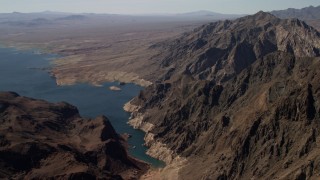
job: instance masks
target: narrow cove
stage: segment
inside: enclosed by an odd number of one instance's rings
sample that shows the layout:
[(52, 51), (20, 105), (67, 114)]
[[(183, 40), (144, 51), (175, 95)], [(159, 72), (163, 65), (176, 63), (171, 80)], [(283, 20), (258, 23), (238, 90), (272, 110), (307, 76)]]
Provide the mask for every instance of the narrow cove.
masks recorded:
[(118, 85), (118, 82), (109, 83), (105, 83), (100, 87), (93, 86), (88, 84), (79, 84), (67, 86), (57, 86), (54, 78), (51, 78), (47, 70), (50, 66), (50, 61), (59, 56), (50, 54), (38, 54), (31, 51), (24, 51), (11, 48), (6, 48), (0, 47), (0, 91), (14, 91), (21, 95), (39, 99), (43, 99), (52, 102), (57, 102), (64, 101), (76, 106), (83, 117), (93, 118), (100, 115), (104, 115), (108, 117), (116, 130), (119, 134), (128, 133), (133, 136), (128, 140), (129, 146), (129, 152), (132, 156), (149, 163), (154, 167), (163, 167), (164, 163), (145, 154), (147, 148), (143, 144), (144, 133), (142, 131), (134, 129), (127, 124), (130, 114), (123, 110), (123, 105), (137, 95), (142, 88), (142, 87), (132, 84), (128, 84), (121, 86), (121, 91), (110, 91), (108, 87)]

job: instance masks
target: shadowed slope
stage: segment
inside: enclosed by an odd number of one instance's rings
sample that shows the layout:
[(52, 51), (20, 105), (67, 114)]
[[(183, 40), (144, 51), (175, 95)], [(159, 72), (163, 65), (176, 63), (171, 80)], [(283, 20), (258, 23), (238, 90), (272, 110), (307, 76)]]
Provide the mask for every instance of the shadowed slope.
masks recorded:
[(14, 93), (0, 93), (0, 119), (1, 123), (0, 128), (0, 178), (44, 178), (77, 179), (81, 178), (88, 179), (94, 179), (98, 178), (107, 179), (119, 179), (124, 178), (137, 177), (146, 170), (147, 165), (136, 160), (128, 156), (124, 145), (124, 141), (115, 131), (107, 118), (103, 116), (92, 119), (84, 119), (80, 117), (78, 111), (75, 107), (65, 103), (52, 104), (45, 101), (32, 99), (20, 96)]

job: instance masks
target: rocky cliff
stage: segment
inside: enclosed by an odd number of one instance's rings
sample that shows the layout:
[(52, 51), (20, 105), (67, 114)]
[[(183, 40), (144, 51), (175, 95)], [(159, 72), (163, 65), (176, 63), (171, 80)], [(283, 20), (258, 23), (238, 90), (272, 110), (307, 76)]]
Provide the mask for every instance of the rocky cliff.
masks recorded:
[(0, 98), (0, 178), (9, 179), (83, 179), (134, 179), (139, 177), (148, 168), (147, 165), (128, 156), (125, 146), (125, 142), (115, 131), (107, 118), (103, 116), (92, 119), (85, 119), (79, 116), (78, 110), (73, 106), (63, 102), (54, 104), (45, 101), (32, 99), (26, 97), (22, 97), (15, 93), (8, 92), (1, 92)]
[(174, 40), (156, 44), (151, 48), (160, 48), (162, 53), (152, 59), (160, 64), (161, 73), (159, 80), (153, 85), (148, 87), (130, 102), (132, 113), (131, 124), (146, 131), (146, 144), (150, 146), (149, 154), (164, 160), (170, 164), (177, 164), (177, 178), (185, 179), (316, 179), (320, 174), (320, 150), (318, 146), (320, 139), (319, 133), (320, 119), (320, 58), (320, 33), (299, 19), (282, 20), (268, 13), (260, 12), (259, 13), (232, 21), (222, 21), (205, 25)]
[(153, 60), (159, 62), (165, 71), (161, 80), (169, 80), (172, 74), (189, 74), (198, 79), (203, 80), (213, 80), (217, 83), (224, 82), (243, 70), (256, 60), (270, 53), (277, 51), (287, 52), (293, 54), (298, 57), (307, 56), (314, 57), (319, 55), (320, 49), (319, 32), (302, 21), (297, 19), (289, 19), (281, 20), (268, 13), (258, 12), (257, 14), (250, 16), (243, 17), (233, 21), (220, 21), (213, 23), (204, 25), (196, 29), (192, 32), (186, 33), (179, 38), (171, 41), (167, 41), (154, 45), (153, 48), (160, 48), (162, 53), (152, 58)]

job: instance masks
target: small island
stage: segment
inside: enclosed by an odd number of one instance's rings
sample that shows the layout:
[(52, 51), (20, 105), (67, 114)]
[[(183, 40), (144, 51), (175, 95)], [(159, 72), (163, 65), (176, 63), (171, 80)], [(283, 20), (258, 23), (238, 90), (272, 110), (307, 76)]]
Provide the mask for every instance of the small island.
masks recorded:
[(110, 85), (109, 90), (116, 91), (121, 91), (121, 88), (120, 88), (116, 86), (111, 86)]

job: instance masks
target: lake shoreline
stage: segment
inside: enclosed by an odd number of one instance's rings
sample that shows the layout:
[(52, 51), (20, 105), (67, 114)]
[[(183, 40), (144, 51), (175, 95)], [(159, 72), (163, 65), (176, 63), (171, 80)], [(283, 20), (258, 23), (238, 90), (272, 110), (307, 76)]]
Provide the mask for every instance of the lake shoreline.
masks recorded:
[[(46, 71), (41, 70), (41, 68), (47, 68), (52, 66), (51, 62), (58, 56), (54, 54), (39, 54), (32, 50), (23, 51), (12, 48), (3, 48), (3, 45), (0, 51), (3, 55), (0, 63), (3, 69), (9, 71), (1, 71), (2, 75), (0, 91), (15, 91), (22, 95), (54, 102), (65, 101), (78, 107), (81, 115), (85, 117), (95, 117), (98, 115), (105, 115), (109, 118), (119, 134), (128, 133), (133, 135), (133, 137), (128, 139), (129, 148), (128, 153), (135, 158), (148, 163), (156, 167), (158, 162), (145, 154), (146, 148), (141, 145), (144, 143), (142, 132), (135, 130), (130, 126), (127, 123), (129, 116), (122, 108), (124, 104), (138, 94), (143, 87), (137, 86), (131, 83), (127, 83), (121, 87), (122, 90), (118, 92), (110, 91), (106, 87), (118, 85), (118, 82), (108, 82), (102, 83), (101, 88), (87, 83), (80, 83), (70, 86), (57, 86), (51, 75)], [(10, 69), (14, 69), (16, 71), (10, 71)], [(10, 79), (6, 79), (5, 77), (11, 77)], [(131, 148), (133, 146), (137, 147), (135, 149)]]
[(19, 51), (29, 51), (39, 55), (52, 54), (59, 56), (59, 57), (50, 62), (50, 75), (55, 78), (57, 86), (72, 85), (79, 83), (86, 83), (94, 85), (99, 86), (105, 82), (117, 82), (132, 83), (144, 87), (146, 87), (153, 84), (153, 83), (145, 79), (141, 78), (138, 74), (131, 72), (118, 71), (114, 71), (103, 74), (96, 75), (96, 77), (91, 77), (84, 79), (79, 79), (76, 77), (72, 77), (68, 74), (65, 74), (59, 70), (58, 66), (63, 62), (71, 61), (74, 60), (73, 55), (62, 53), (52, 48), (41, 48), (35, 44), (31, 44), (25, 45), (26, 44), (12, 43), (9, 42), (5, 43), (0, 43), (0, 48), (11, 48), (15, 49)]

